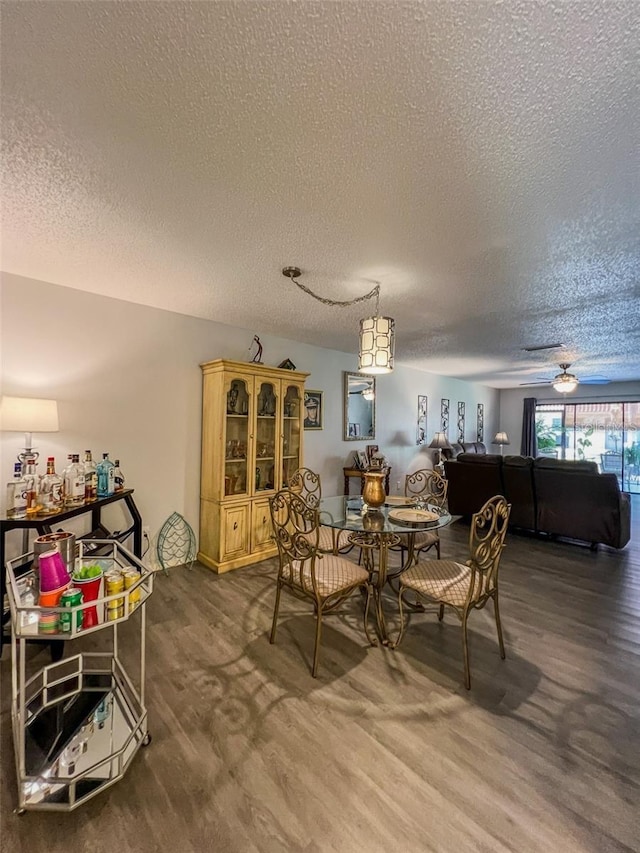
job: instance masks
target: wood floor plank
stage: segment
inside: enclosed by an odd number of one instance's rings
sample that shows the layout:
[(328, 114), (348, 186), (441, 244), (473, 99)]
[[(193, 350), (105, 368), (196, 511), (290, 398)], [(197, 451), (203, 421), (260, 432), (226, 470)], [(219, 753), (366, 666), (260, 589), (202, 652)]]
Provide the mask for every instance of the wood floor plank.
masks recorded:
[[(501, 609), (508, 658), (500, 660), (491, 605), (469, 618), (472, 690), (463, 689), (460, 623), (450, 614), (440, 623), (434, 613), (412, 614), (402, 645), (396, 649), (368, 646), (362, 628), (362, 601), (358, 595), (325, 622), (318, 679), (309, 676), (315, 623), (306, 604), (283, 597), (276, 645), (268, 644), (274, 594), (275, 560), (219, 576), (199, 566), (159, 576), (148, 610), (147, 702), (153, 742), (138, 754), (124, 780), (72, 814), (14, 813), (16, 786), (10, 726), (10, 661), (5, 652), (0, 674), (0, 815), (3, 853), (43, 853), (51, 851), (220, 853), (350, 853), (356, 851), (531, 853), (627, 853), (640, 851), (640, 500), (633, 499), (633, 540), (623, 552), (601, 547), (596, 553), (578, 544), (509, 534), (501, 572)], [(442, 532), (442, 556), (465, 559), (469, 528), (458, 522)], [(383, 602), (392, 634), (399, 629), (397, 602), (390, 593)], [(133, 625), (124, 630), (125, 657), (133, 659), (137, 644)], [(30, 650), (31, 666), (47, 662), (47, 651)], [(86, 649), (100, 648), (100, 634), (79, 641)]]

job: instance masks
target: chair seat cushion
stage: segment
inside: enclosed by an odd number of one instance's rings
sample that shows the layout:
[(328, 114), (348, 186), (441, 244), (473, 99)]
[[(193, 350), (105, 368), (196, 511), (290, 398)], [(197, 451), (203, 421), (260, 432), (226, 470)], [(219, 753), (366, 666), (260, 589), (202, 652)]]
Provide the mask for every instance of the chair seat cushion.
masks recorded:
[[(431, 560), (419, 564), (408, 569), (400, 575), (400, 583), (402, 587), (409, 588), (424, 596), (436, 601), (441, 601), (456, 606), (463, 606), (467, 599), (471, 580), (471, 570), (468, 566), (452, 561)], [(481, 577), (477, 575), (476, 586), (481, 585)]]
[(337, 545), (337, 551), (349, 545), (347, 531), (341, 530), (326, 526), (320, 526), (319, 539), (318, 546), (321, 551), (326, 552), (332, 552), (334, 549), (334, 544)]
[[(364, 568), (342, 557), (331, 554), (317, 556), (315, 563), (315, 576), (319, 594), (324, 598), (342, 591), (359, 584), (368, 582), (369, 574)], [(311, 574), (310, 561), (306, 561), (303, 566), (302, 583), (305, 592), (313, 592), (313, 587)], [(299, 586), (300, 570), (300, 561), (296, 561), (292, 564), (295, 575), (293, 582)]]
[(434, 544), (439, 541), (439, 536), (437, 531), (421, 531), (414, 534), (414, 548), (417, 550)]
[[(319, 530), (317, 547), (320, 552), (327, 553), (333, 553), (335, 544), (338, 551), (349, 546), (348, 537), (348, 532), (327, 526), (320, 526)], [(315, 531), (303, 535), (307, 538), (310, 543), (315, 544)]]

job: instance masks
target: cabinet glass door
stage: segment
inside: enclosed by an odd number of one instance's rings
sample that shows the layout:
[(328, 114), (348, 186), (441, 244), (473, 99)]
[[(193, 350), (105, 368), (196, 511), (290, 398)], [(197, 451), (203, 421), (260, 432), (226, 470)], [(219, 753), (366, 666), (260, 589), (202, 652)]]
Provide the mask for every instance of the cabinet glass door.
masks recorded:
[(283, 487), (287, 486), (292, 475), (300, 466), (301, 462), (301, 392), (299, 386), (290, 385), (286, 387), (283, 405), (283, 432), (282, 455), (282, 483)]
[(272, 383), (266, 381), (259, 384), (257, 392), (256, 438), (255, 451), (254, 493), (275, 489), (276, 424), (276, 417), (278, 409), (278, 395), (276, 386)]
[(248, 494), (248, 450), (250, 395), (250, 391), (247, 380), (235, 378), (231, 381), (226, 396), (225, 468), (224, 479), (224, 496), (243, 495)]

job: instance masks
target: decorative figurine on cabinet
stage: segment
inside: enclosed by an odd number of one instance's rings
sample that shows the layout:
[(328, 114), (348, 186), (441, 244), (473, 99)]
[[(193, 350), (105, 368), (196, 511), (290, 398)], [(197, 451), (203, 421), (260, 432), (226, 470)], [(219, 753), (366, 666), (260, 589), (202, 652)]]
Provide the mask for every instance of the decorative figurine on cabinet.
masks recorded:
[(256, 351), (251, 359), (251, 363), (262, 364), (262, 357), (263, 347), (261, 343), (258, 335), (254, 335), (252, 343), (249, 349), (250, 355), (255, 345)]

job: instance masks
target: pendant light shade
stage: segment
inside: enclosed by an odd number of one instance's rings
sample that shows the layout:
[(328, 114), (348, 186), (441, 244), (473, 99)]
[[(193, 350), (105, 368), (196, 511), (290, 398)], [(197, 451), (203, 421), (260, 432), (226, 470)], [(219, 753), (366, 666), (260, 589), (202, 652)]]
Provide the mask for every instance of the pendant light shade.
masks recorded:
[(395, 328), (395, 321), (389, 317), (376, 316), (360, 320), (359, 345), (359, 360), (358, 367), (359, 371), (370, 374), (384, 374), (392, 371), (394, 366)]

